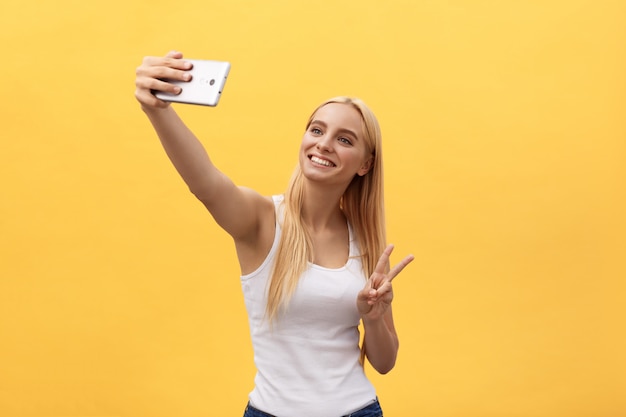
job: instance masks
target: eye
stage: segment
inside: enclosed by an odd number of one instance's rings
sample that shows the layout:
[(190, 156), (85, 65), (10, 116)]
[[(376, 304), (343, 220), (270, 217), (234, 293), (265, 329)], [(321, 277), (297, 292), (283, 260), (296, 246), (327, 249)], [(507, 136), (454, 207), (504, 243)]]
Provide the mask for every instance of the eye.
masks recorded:
[(339, 140), (341, 142), (349, 145), (353, 145), (352, 144), (351, 140), (345, 137), (340, 137)]
[(322, 133), (321, 129), (317, 128), (318, 127), (313, 127), (312, 129), (311, 127), (311, 132), (316, 135), (321, 135)]

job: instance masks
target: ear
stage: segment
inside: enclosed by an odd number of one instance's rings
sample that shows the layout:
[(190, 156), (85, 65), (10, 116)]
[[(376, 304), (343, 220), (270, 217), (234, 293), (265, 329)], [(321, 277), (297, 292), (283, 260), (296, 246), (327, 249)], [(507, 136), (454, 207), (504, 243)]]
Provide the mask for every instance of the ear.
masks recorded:
[(373, 165), (374, 160), (374, 156), (372, 155), (366, 160), (357, 172), (357, 175), (362, 176), (363, 176), (369, 172)]

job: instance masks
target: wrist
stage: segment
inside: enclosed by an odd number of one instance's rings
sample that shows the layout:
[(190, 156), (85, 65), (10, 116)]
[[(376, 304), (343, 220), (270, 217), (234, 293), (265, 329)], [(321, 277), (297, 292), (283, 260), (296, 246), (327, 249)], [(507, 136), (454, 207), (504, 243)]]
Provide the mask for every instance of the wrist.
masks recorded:
[(155, 106), (142, 103), (141, 104), (141, 110), (148, 115), (157, 114), (161, 113), (165, 111), (170, 107), (170, 103), (165, 102), (163, 102), (167, 104), (164, 106)]
[(385, 326), (386, 328), (385, 322), (382, 315), (378, 315), (372, 316), (366, 314), (361, 316), (362, 321), (364, 326), (371, 327), (381, 326)]

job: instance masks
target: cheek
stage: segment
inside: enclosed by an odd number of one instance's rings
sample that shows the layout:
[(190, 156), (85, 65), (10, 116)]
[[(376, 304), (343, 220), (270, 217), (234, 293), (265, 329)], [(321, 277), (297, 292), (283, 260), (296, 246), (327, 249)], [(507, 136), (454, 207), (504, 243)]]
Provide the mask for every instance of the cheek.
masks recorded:
[(303, 152), (311, 148), (314, 144), (315, 143), (309, 135), (305, 134), (302, 139), (301, 142), (300, 147), (300, 151)]
[(302, 140), (300, 144), (299, 151), (299, 160), (302, 162), (306, 157), (307, 152), (310, 147), (310, 143), (305, 136)]

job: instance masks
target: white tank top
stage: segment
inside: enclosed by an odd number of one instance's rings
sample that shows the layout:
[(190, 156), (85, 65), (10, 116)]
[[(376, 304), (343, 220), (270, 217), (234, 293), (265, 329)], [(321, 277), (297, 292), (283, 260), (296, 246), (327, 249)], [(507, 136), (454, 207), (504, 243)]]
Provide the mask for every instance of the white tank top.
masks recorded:
[(255, 386), (249, 397), (252, 406), (277, 417), (337, 417), (351, 413), (375, 401), (376, 397), (375, 389), (366, 377), (359, 361), (359, 327), (360, 317), (356, 305), (357, 294), (363, 287), (366, 281), (352, 229), (349, 224), (350, 244), (350, 255), (346, 265), (337, 269), (331, 269), (312, 264), (302, 275), (285, 313), (278, 316), (271, 329), (264, 317), (267, 300), (266, 292), (281, 232), (280, 221), (282, 212), (279, 208), (284, 196), (273, 196), (277, 211), (276, 231), (273, 244), (265, 260), (257, 270), (241, 277), (242, 287), (248, 316), (256, 368)]

